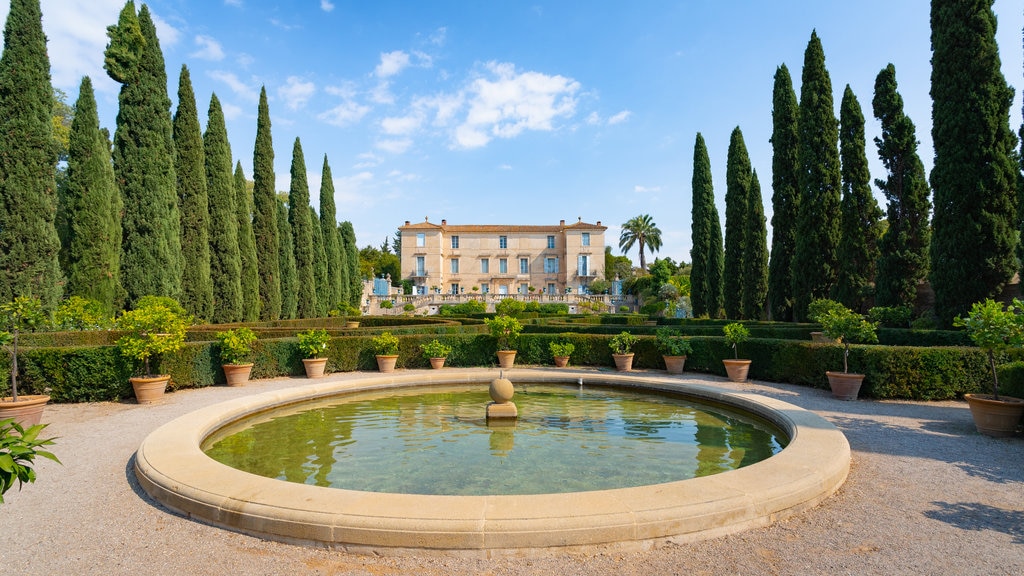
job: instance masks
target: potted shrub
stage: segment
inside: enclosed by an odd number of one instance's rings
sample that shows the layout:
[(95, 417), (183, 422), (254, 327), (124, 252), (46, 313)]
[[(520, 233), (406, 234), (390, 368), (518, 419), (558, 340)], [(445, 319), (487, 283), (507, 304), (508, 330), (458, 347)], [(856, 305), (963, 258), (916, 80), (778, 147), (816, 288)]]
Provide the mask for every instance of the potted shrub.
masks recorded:
[(325, 329), (311, 329), (303, 332), (297, 333), (298, 347), (303, 356), (302, 360), (308, 378), (321, 378), (325, 373), (327, 360), (326, 353), (331, 337)]
[(563, 341), (553, 341), (549, 343), (549, 349), (553, 356), (554, 363), (555, 367), (567, 367), (571, 355), (575, 349), (574, 343)]
[(1024, 345), (1024, 302), (1015, 298), (1008, 308), (990, 299), (974, 304), (966, 318), (954, 318), (954, 326), (965, 328), (973, 342), (987, 353), (993, 377), (992, 394), (964, 394), (979, 432), (988, 436), (1001, 437), (1014, 435), (1024, 413), (1024, 400), (1000, 395), (995, 359), (996, 354)]
[(452, 346), (435, 339), (421, 346), (424, 357), (430, 361), (432, 368), (439, 369), (443, 367), (447, 356), (451, 354), (452, 350)]
[(685, 362), (692, 349), (690, 342), (677, 331), (667, 327), (662, 327), (657, 330), (655, 343), (657, 347), (662, 354), (666, 367), (666, 371), (671, 374), (682, 374), (684, 370)]
[(400, 342), (398, 338), (389, 332), (386, 331), (372, 338), (372, 345), (375, 352), (379, 371), (383, 373), (389, 373), (394, 371), (397, 361)]
[(21, 426), (29, 427), (39, 424), (45, 404), (49, 401), (50, 397), (45, 394), (18, 395), (18, 341), (19, 333), (24, 330), (33, 330), (44, 325), (47, 319), (42, 307), (41, 299), (32, 297), (20, 296), (0, 307), (0, 316), (3, 320), (4, 327), (11, 331), (0, 331), (0, 344), (9, 348), (11, 360), (10, 387), (10, 396), (0, 398), (0, 419), (14, 418)]
[(486, 318), (485, 322), (497, 343), (497, 353), (499, 360), (499, 367), (508, 369), (513, 366), (516, 354), (515, 347), (522, 329), (522, 324), (514, 317), (504, 314), (500, 314), (492, 318)]
[(38, 435), (45, 428), (47, 424), (37, 424), (25, 428), (13, 418), (0, 419), (0, 464), (0, 500), (0, 504), (4, 503), (3, 495), (18, 482), (19, 490), (24, 483), (31, 483), (35, 481), (36, 475), (32, 465), (36, 456), (41, 456), (60, 463), (59, 459), (49, 451), (39, 448), (54, 444), (53, 439), (39, 439)]
[(246, 362), (251, 351), (251, 344), (257, 340), (256, 334), (250, 329), (246, 327), (241, 327), (217, 333), (216, 336), (220, 342), (220, 357), (228, 386), (240, 386), (245, 384), (249, 379), (253, 365), (251, 362)]
[(723, 359), (723, 363), (730, 380), (734, 382), (746, 382), (751, 362), (749, 359), (739, 359), (738, 354), (738, 344), (744, 342), (749, 339), (749, 330), (742, 324), (737, 322), (729, 324), (723, 327), (725, 342), (734, 350), (734, 359)]
[(609, 344), (617, 371), (627, 371), (631, 370), (633, 355), (632, 348), (638, 340), (638, 337), (626, 331), (624, 331), (610, 339)]
[[(845, 309), (841, 303), (830, 299), (815, 299), (808, 306), (807, 317), (811, 322), (820, 323), (822, 317), (831, 311)], [(810, 334), (812, 342), (825, 343), (835, 343), (835, 340), (828, 338), (823, 331), (812, 331)]]
[(135, 309), (123, 313), (117, 321), (117, 327), (126, 333), (116, 342), (118, 347), (124, 356), (136, 362), (136, 375), (140, 366), (143, 368), (143, 375), (130, 378), (138, 404), (149, 404), (157, 401), (162, 397), (170, 379), (170, 374), (153, 374), (151, 359), (157, 359), (164, 354), (175, 352), (183, 348), (186, 329), (191, 320), (177, 302), (167, 297), (143, 297), (137, 304)]
[(825, 371), (827, 376), (833, 396), (841, 400), (855, 400), (864, 378), (864, 374), (848, 373), (848, 358), (851, 343), (867, 344), (877, 342), (877, 323), (869, 322), (861, 315), (844, 307), (832, 309), (820, 316), (818, 320), (823, 328), (824, 335), (827, 339), (840, 342), (844, 345), (843, 361), (843, 372)]

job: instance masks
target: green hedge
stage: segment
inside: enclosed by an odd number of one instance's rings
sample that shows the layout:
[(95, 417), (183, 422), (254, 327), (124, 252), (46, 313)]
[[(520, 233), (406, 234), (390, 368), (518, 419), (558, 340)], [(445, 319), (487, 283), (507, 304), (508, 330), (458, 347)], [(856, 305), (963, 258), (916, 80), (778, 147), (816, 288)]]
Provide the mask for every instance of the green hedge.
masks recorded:
[[(1024, 398), (1024, 361), (1016, 361), (1000, 365), (997, 368), (1000, 395), (1004, 394), (1018, 398)], [(991, 382), (986, 387), (985, 391), (991, 390)]]

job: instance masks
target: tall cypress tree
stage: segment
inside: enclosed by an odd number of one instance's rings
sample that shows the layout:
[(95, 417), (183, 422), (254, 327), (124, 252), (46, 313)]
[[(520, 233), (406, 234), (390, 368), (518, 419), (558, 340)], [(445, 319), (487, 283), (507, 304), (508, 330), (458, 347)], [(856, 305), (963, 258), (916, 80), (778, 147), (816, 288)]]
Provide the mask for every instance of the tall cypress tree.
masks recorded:
[(738, 319), (743, 317), (743, 296), (745, 264), (743, 259), (746, 248), (747, 215), (750, 202), (749, 198), (752, 172), (751, 165), (740, 128), (736, 127), (731, 134), (727, 160), (726, 182), (727, 188), (725, 197), (726, 209), (724, 266), (723, 285), (724, 305), (727, 318)]
[(746, 222), (743, 280), (743, 290), (742, 311), (745, 318), (757, 320), (764, 316), (768, 286), (768, 266), (769, 258), (767, 242), (767, 230), (760, 184), (755, 169), (751, 175)]
[(768, 298), (772, 320), (793, 321), (793, 272), (792, 265), (796, 241), (796, 223), (799, 211), (799, 191), (798, 128), (799, 108), (788, 68), (783, 64), (776, 70), (773, 92), (773, 130), (771, 138), (773, 154), (772, 187), (773, 191), (772, 242), (769, 265)]
[(339, 226), (343, 249), (346, 254), (346, 263), (348, 268), (349, 282), (349, 303), (353, 306), (360, 308), (363, 290), (361, 277), (359, 271), (359, 251), (356, 242), (356, 238), (353, 226), (350, 221), (344, 221)]
[(312, 223), (309, 218), (310, 199), (303, 153), (299, 137), (294, 141), (291, 169), (291, 181), (288, 204), (288, 218), (292, 233), (297, 285), (297, 317), (303, 318), (317, 317), (317, 289), (312, 239)]
[(213, 306), (213, 285), (211, 279), (210, 244), (209, 231), (210, 221), (204, 148), (193, 89), (188, 68), (183, 63), (179, 77), (178, 106), (173, 119), (173, 136), (175, 155), (175, 172), (177, 179), (177, 193), (181, 227), (181, 247), (183, 262), (180, 303), (187, 312), (196, 318), (208, 320), (212, 318)]
[(215, 323), (237, 322), (243, 319), (243, 299), (241, 281), (242, 264), (239, 246), (239, 215), (236, 206), (234, 178), (232, 172), (232, 156), (228, 139), (222, 107), (217, 96), (213, 93), (209, 104), (207, 128), (203, 141), (209, 212), (211, 225), (209, 231), (210, 274), (213, 289), (211, 321)]
[(798, 320), (805, 320), (808, 304), (815, 299), (829, 297), (837, 277), (837, 248), (839, 240), (839, 214), (841, 179), (838, 148), (838, 127), (834, 112), (831, 81), (825, 65), (825, 57), (817, 32), (813, 32), (806, 50), (802, 78), (798, 131), (799, 183), (800, 195), (793, 266), (794, 317)]
[(19, 296), (36, 296), (49, 308), (54, 307), (62, 295), (62, 278), (59, 262), (60, 241), (55, 226), (57, 204), (55, 175), (58, 151), (53, 136), (52, 111), (54, 102), (39, 0), (12, 0), (5, 27), (3, 53), (0, 57), (0, 301), (7, 302)]
[(344, 301), (348, 286), (344, 283), (346, 270), (337, 227), (337, 220), (333, 178), (326, 154), (323, 162), (320, 193), (320, 209), (319, 222), (323, 239), (328, 278), (328, 291), (325, 296), (328, 309), (336, 307)]
[(316, 284), (317, 300), (316, 317), (326, 317), (330, 308), (331, 288), (329, 282), (328, 267), (324, 237), (315, 210), (310, 206), (308, 208), (311, 225), (312, 248), (314, 263), (314, 272)]
[(282, 302), (281, 319), (293, 319), (298, 317), (297, 312), (298, 297), (295, 254), (294, 249), (294, 235), (289, 220), (290, 209), (286, 206), (284, 201), (279, 197), (277, 202), (279, 242), (280, 279)]
[(697, 133), (694, 151), (692, 186), (692, 219), (691, 230), (692, 238), (691, 261), (691, 303), (695, 317), (708, 316), (716, 319), (723, 306), (722, 283), (723, 262), (722, 237), (719, 215), (715, 205), (711, 167), (708, 152), (702, 135)]
[(254, 208), (252, 199), (248, 189), (247, 182), (240, 162), (236, 162), (234, 177), (235, 207), (237, 213), (238, 235), (238, 245), (241, 263), (242, 318), (243, 322), (253, 322), (259, 319), (261, 307), (260, 292), (259, 259), (256, 252), (256, 242), (252, 224)]
[(887, 228), (880, 242), (880, 254), (877, 267), (875, 304), (879, 306), (913, 305), (916, 298), (918, 284), (927, 276), (930, 237), (929, 218), (929, 187), (924, 167), (917, 153), (918, 142), (913, 122), (905, 115), (902, 98), (898, 92), (894, 66), (890, 64), (876, 76), (873, 104), (874, 115), (881, 123), (881, 138), (874, 139), (881, 160), (887, 172), (886, 180), (876, 179), (875, 183), (887, 198)]
[(935, 154), (931, 183), (935, 195), (931, 255), (930, 280), (935, 293), (935, 312), (941, 324), (950, 325), (954, 317), (967, 311), (971, 304), (996, 295), (1012, 276), (1016, 268), (1016, 167), (1013, 161), (1016, 139), (1009, 125), (1009, 109), (1014, 94), (1002, 75), (996, 39), (996, 18), (991, 8), (993, 0), (933, 0), (931, 4), (931, 34), (932, 54), (931, 96), (933, 100), (932, 131)]
[(66, 295), (78, 296), (98, 302), (106, 316), (113, 317), (118, 308), (119, 298), (119, 263), (121, 246), (120, 195), (115, 182), (110, 153), (110, 144), (100, 127), (91, 79), (87, 76), (82, 79), (70, 133), (66, 184), (59, 211), (60, 219), (65, 222), (66, 244), (62, 249), (67, 278)]
[(260, 320), (275, 320), (280, 317), (282, 301), (280, 260), (277, 206), (273, 161), (274, 157), (269, 110), (265, 87), (260, 92), (258, 112), (256, 141), (254, 151), (254, 181), (253, 196), (254, 214), (252, 224), (255, 240), (255, 248), (258, 255), (260, 314)]
[(876, 263), (879, 257), (879, 224), (882, 214), (872, 193), (866, 151), (864, 128), (865, 122), (861, 107), (850, 86), (846, 85), (840, 111), (840, 146), (842, 189), (840, 224), (840, 240), (838, 248), (838, 275), (833, 297), (851, 309), (863, 312), (875, 278)]

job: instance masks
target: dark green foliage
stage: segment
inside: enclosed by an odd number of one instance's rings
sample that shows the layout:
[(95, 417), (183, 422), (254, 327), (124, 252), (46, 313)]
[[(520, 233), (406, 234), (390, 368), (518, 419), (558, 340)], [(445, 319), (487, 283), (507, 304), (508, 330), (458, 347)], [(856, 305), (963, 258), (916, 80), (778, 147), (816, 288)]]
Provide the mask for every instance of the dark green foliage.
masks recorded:
[(128, 2), (121, 13), (118, 25), (109, 27), (110, 47), (105, 54), (108, 74), (121, 85), (113, 154), (114, 171), (124, 203), (122, 226), (121, 282), (126, 292), (127, 306), (131, 307), (137, 299), (145, 295), (179, 296), (181, 289), (182, 261), (171, 117), (164, 60), (148, 8), (143, 4), (136, 19), (133, 2)]
[(798, 127), (799, 109), (788, 68), (783, 64), (776, 70), (773, 92), (773, 130), (771, 140), (773, 150), (772, 195), (773, 213), (771, 224), (773, 232), (769, 266), (768, 297), (771, 316), (774, 320), (793, 321), (793, 276), (792, 263), (796, 242), (796, 223), (799, 211), (799, 194)]
[(881, 326), (893, 328), (908, 328), (913, 317), (913, 309), (909, 306), (899, 306), (893, 307), (877, 306), (871, 308), (868, 312), (868, 319), (873, 322), (879, 323)]
[(328, 275), (328, 266), (323, 234), (319, 223), (318, 216), (313, 208), (309, 206), (308, 211), (311, 224), (314, 271), (317, 297), (316, 317), (324, 317), (328, 315), (332, 293)]
[(746, 248), (745, 236), (747, 227), (746, 219), (749, 206), (749, 197), (752, 169), (740, 128), (736, 127), (731, 134), (727, 159), (725, 208), (725, 241), (723, 287), (724, 305), (726, 317), (732, 319), (739, 319), (743, 317), (743, 293), (745, 264), (743, 259)]
[(234, 178), (235, 208), (237, 212), (238, 236), (238, 246), (241, 262), (242, 320), (246, 322), (253, 322), (259, 318), (261, 309), (260, 290), (259, 260), (257, 256), (255, 237), (252, 224), (254, 208), (251, 194), (249, 193), (246, 179), (240, 162), (236, 162)]
[(859, 102), (848, 84), (844, 92), (840, 113), (840, 147), (842, 186), (837, 282), (833, 291), (833, 297), (855, 312), (864, 313), (866, 300), (870, 297), (875, 275), (876, 263), (879, 257), (879, 224), (882, 214), (872, 194), (864, 133), (864, 118)]
[(78, 296), (97, 302), (103, 316), (112, 317), (118, 308), (120, 299), (119, 266), (121, 247), (121, 198), (115, 182), (108, 140), (99, 127), (96, 104), (91, 81), (88, 77), (83, 77), (69, 139), (69, 153), (66, 184), (58, 214), (59, 219), (65, 221), (64, 269), (67, 276), (66, 292), (68, 296)]
[[(317, 287), (313, 247), (312, 226), (309, 216), (310, 199), (303, 152), (299, 138), (295, 138), (291, 167), (291, 182), (288, 203), (288, 221), (291, 228), (296, 276), (294, 287), (297, 291), (297, 317), (302, 318), (317, 317)], [(282, 296), (286, 297), (282, 284)]]
[(997, 366), (997, 377), (1000, 384), (1000, 396), (1004, 395), (1024, 399), (1024, 361), (1016, 361)]
[(38, 296), (47, 309), (55, 307), (62, 294), (62, 276), (59, 264), (60, 241), (55, 226), (57, 199), (55, 175), (58, 149), (54, 140), (51, 114), (54, 106), (53, 90), (49, 75), (49, 62), (38, 0), (12, 0), (4, 32), (4, 46), (0, 62), (0, 301), (8, 302), (19, 296)]
[(359, 258), (359, 252), (356, 242), (356, 238), (353, 226), (350, 221), (344, 221), (339, 226), (340, 236), (342, 240), (342, 246), (346, 255), (346, 262), (348, 269), (349, 287), (349, 303), (357, 307), (361, 306), (362, 292), (362, 281), (359, 271), (360, 267)]
[(293, 233), (289, 222), (288, 215), (289, 210), (282, 200), (278, 199), (278, 220), (280, 279), (282, 302), (281, 319), (292, 319), (297, 318), (298, 292), (296, 285), (296, 268)]
[(1016, 138), (1009, 126), (1009, 109), (1014, 94), (1002, 75), (995, 34), (996, 18), (991, 8), (993, 0), (933, 0), (931, 4), (931, 33), (932, 55), (931, 94), (933, 100), (932, 131), (935, 159), (931, 177), (935, 208), (932, 224), (930, 280), (935, 293), (935, 313), (941, 325), (949, 325), (954, 317), (965, 313), (972, 304), (996, 295), (1016, 271), (1016, 167), (1013, 161)]
[(243, 320), (243, 299), (241, 283), (242, 262), (239, 247), (239, 212), (236, 207), (235, 183), (232, 171), (232, 157), (222, 108), (217, 96), (213, 93), (209, 106), (207, 128), (203, 142), (210, 222), (209, 233), (210, 275), (213, 289), (211, 321), (215, 323), (235, 322)]
[(838, 147), (838, 128), (833, 107), (832, 88), (820, 40), (814, 31), (805, 52), (800, 99), (798, 136), (800, 206), (795, 229), (796, 242), (792, 266), (793, 276), (794, 318), (804, 320), (807, 306), (812, 300), (829, 296), (837, 277), (837, 248), (839, 240), (839, 212), (841, 180)]
[(180, 302), (188, 313), (198, 319), (207, 320), (213, 317), (213, 285), (211, 280), (210, 237), (209, 231), (210, 221), (204, 146), (188, 66), (182, 65), (179, 79), (178, 106), (173, 121), (175, 168), (181, 227), (181, 247), (183, 262)]
[(764, 316), (768, 286), (768, 261), (767, 232), (761, 190), (756, 171), (753, 171), (751, 176), (746, 223), (743, 277), (742, 302), (743, 318), (759, 320)]
[(322, 235), (327, 268), (327, 290), (321, 304), (326, 304), (330, 310), (343, 302), (347, 302), (348, 285), (347, 280), (347, 270), (337, 225), (336, 206), (334, 196), (335, 192), (331, 170), (325, 154), (322, 169), (320, 196), (320, 208), (319, 223)]
[(878, 306), (914, 305), (918, 286), (927, 277), (930, 236), (929, 219), (929, 188), (923, 164), (917, 153), (918, 142), (913, 122), (904, 114), (903, 101), (898, 92), (894, 66), (890, 64), (876, 76), (873, 104), (874, 117), (881, 121), (882, 136), (875, 139), (879, 156), (888, 173), (886, 180), (876, 179), (875, 183), (887, 197), (887, 229), (881, 239), (875, 286), (875, 301)]
[(255, 250), (258, 255), (260, 314), (260, 320), (276, 320), (281, 316), (282, 302), (279, 235), (277, 226), (278, 210), (275, 188), (274, 157), (269, 110), (265, 87), (260, 92), (258, 113), (257, 132), (254, 153), (254, 177), (253, 200), (254, 214), (252, 224), (255, 240)]
[(699, 132), (695, 141), (692, 183), (693, 198), (692, 203), (692, 219), (691, 230), (692, 238), (691, 261), (691, 301), (694, 316), (707, 316), (717, 319), (723, 306), (722, 277), (724, 264), (722, 242), (722, 233), (718, 211), (715, 205), (710, 161), (703, 137)]

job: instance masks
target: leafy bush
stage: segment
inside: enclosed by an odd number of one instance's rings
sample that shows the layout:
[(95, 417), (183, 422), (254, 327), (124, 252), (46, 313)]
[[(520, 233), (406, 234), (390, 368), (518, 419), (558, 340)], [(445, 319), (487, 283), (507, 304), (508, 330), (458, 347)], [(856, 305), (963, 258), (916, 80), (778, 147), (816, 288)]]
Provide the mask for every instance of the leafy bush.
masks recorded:
[(406, 312), (411, 312), (415, 311), (416, 307), (413, 303), (407, 303), (403, 306), (403, 310)]
[(656, 345), (663, 355), (672, 356), (684, 356), (692, 353), (692, 347), (689, 342), (678, 330), (674, 330), (668, 327), (660, 327), (656, 333)]
[(54, 444), (53, 439), (39, 439), (38, 434), (48, 425), (40, 424), (31, 426), (26, 429), (12, 419), (0, 420), (0, 504), (4, 503), (3, 495), (18, 482), (19, 490), (24, 483), (33, 483), (37, 477), (32, 465), (36, 456), (41, 456), (60, 463), (57, 457), (48, 451), (39, 448)]
[(878, 341), (876, 333), (877, 324), (865, 320), (862, 315), (843, 307), (839, 309), (832, 309), (819, 316), (818, 320), (822, 325), (824, 333), (827, 338), (840, 341), (844, 345), (843, 366), (843, 372), (848, 373), (848, 358), (851, 343), (874, 343)]
[(879, 325), (892, 328), (907, 328), (910, 324), (913, 314), (913, 309), (908, 306), (899, 306), (895, 307), (873, 307), (868, 312), (868, 319), (872, 322)]
[(486, 312), (486, 304), (481, 301), (473, 299), (463, 303), (452, 305), (442, 305), (439, 309), (439, 314), (443, 316), (461, 316), (475, 314), (481, 314)]
[(452, 347), (449, 345), (436, 339), (435, 339), (420, 346), (423, 352), (423, 356), (428, 359), (433, 358), (447, 358), (452, 352)]
[(562, 315), (567, 315), (569, 312), (569, 308), (568, 304), (562, 303), (545, 303), (539, 305), (539, 311), (541, 314)]
[(393, 302), (389, 300), (384, 300), (380, 302), (380, 307), (383, 309), (392, 309), (394, 306)]
[(813, 322), (820, 322), (820, 318), (825, 314), (831, 311), (840, 310), (846, 308), (840, 303), (830, 299), (815, 299), (808, 305), (807, 318)]
[(116, 342), (118, 347), (124, 356), (143, 364), (146, 376), (153, 376), (150, 359), (180, 350), (184, 343), (186, 329), (191, 320), (177, 302), (170, 298), (146, 296), (140, 299), (137, 308), (123, 313), (117, 322), (117, 327), (126, 333)]
[(525, 311), (525, 303), (512, 298), (505, 298), (495, 305), (495, 311), (497, 315), (517, 316)]
[(630, 354), (633, 346), (638, 342), (639, 338), (627, 331), (623, 331), (610, 339), (609, 346), (613, 353), (620, 355)]
[(571, 356), (576, 346), (571, 342), (557, 341), (553, 341), (548, 344), (551, 353), (553, 357), (567, 357)]
[(110, 328), (113, 324), (113, 319), (105, 315), (99, 302), (78, 296), (72, 296), (60, 303), (54, 313), (53, 319), (54, 327), (59, 330), (98, 330)]
[(516, 346), (523, 327), (519, 320), (513, 317), (502, 314), (492, 318), (485, 319), (485, 322), (489, 329), (492, 335), (497, 341), (498, 350), (513, 350)]
[(742, 323), (731, 323), (723, 326), (723, 331), (726, 343), (731, 347), (734, 353), (734, 357), (738, 359), (738, 344), (747, 341), (751, 335), (749, 331)]
[(974, 303), (968, 316), (954, 318), (953, 326), (964, 327), (976, 345), (987, 353), (992, 374), (992, 392), (995, 399), (999, 399), (999, 385), (996, 367), (995, 354), (1021, 348), (1024, 342), (1024, 303), (1016, 297), (1008, 307), (991, 299)]
[(244, 363), (246, 358), (251, 351), (250, 345), (257, 340), (256, 334), (250, 329), (245, 326), (223, 332), (218, 332), (216, 336), (220, 342), (220, 355), (221, 359), (224, 364), (239, 364)]
[(997, 366), (997, 371), (1000, 388), (1005, 395), (1024, 399), (1024, 361), (1016, 361), (1003, 364)]
[(398, 355), (400, 340), (390, 332), (386, 331), (372, 338), (372, 345), (374, 350), (377, 355)]
[(331, 338), (328, 332), (323, 329), (312, 329), (296, 334), (298, 341), (298, 347), (304, 358), (318, 358), (326, 351)]

